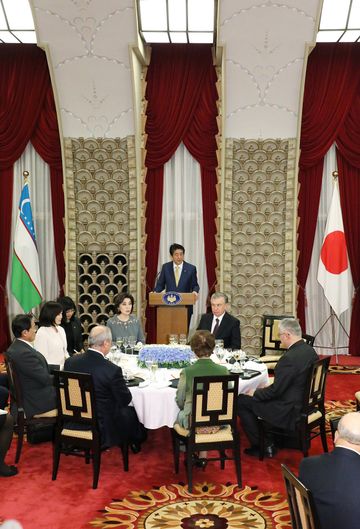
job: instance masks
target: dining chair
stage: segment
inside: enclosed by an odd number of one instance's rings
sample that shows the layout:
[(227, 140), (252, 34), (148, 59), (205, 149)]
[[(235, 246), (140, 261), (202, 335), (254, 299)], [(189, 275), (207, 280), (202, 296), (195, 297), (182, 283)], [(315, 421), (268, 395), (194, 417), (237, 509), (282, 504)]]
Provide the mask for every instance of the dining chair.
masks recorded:
[(360, 391), (357, 391), (355, 394), (356, 406), (356, 410), (359, 411), (360, 411)]
[[(57, 395), (58, 415), (54, 439), (53, 452), (53, 465), (52, 480), (56, 480), (61, 454), (80, 456), (85, 457), (86, 463), (93, 462), (93, 489), (97, 488), (100, 470), (101, 456), (101, 438), (96, 413), (96, 399), (92, 376), (91, 374), (62, 371), (54, 371), (54, 383)], [(123, 458), (124, 471), (128, 471), (128, 444), (124, 443), (121, 447)]]
[(301, 482), (289, 469), (286, 465), (281, 464), (283, 478), (285, 483), (287, 497), (291, 519), (292, 529), (321, 529), (320, 523), (311, 491), (304, 486)]
[[(186, 466), (189, 492), (192, 492), (193, 481), (192, 476), (193, 456), (200, 451), (219, 451), (219, 457), (207, 457), (206, 461), (220, 461), (221, 469), (225, 469), (225, 460), (234, 460), (235, 464), (238, 486), (241, 487), (240, 439), (237, 423), (236, 405), (238, 392), (238, 375), (222, 375), (220, 376), (211, 376), (195, 377), (193, 383), (193, 389), (191, 423), (189, 430), (182, 428), (175, 424), (172, 434), (175, 472), (179, 473), (180, 444), (184, 443), (186, 447)], [(232, 449), (232, 457), (225, 452)], [(207, 430), (214, 433), (203, 433)]]
[(32, 426), (50, 426), (55, 425), (56, 417), (52, 412), (55, 410), (51, 410), (51, 416), (40, 416), (26, 417), (24, 407), (23, 390), (17, 370), (16, 365), (12, 360), (7, 357), (5, 359), (5, 363), (10, 385), (10, 391), (11, 407), (17, 410), (17, 414), (15, 430), (17, 433), (17, 445), (15, 459), (15, 463), (18, 463), (21, 455), (25, 432)]
[[(326, 433), (325, 395), (326, 381), (327, 374), (330, 361), (330, 357), (326, 357), (315, 362), (309, 371), (304, 390), (302, 406), (296, 421), (296, 427), (295, 434), (298, 438), (299, 445), (305, 457), (307, 457), (310, 444), (312, 439), (320, 435), (324, 452), (328, 452)], [(266, 434), (270, 433), (276, 436), (294, 437), (294, 432), (285, 429), (274, 427), (269, 423), (258, 417), (260, 440), (259, 459), (263, 461), (264, 455)]]
[[(279, 326), (283, 318), (292, 318), (295, 316), (283, 315), (270, 315), (264, 314), (262, 318), (262, 340), (260, 356), (260, 360), (265, 363), (269, 371), (273, 372), (279, 359), (286, 350), (286, 348), (282, 347), (279, 332)], [(305, 342), (312, 346), (314, 345), (315, 337), (306, 333), (302, 333), (302, 337)]]
[(260, 360), (265, 363), (269, 371), (273, 371), (280, 357), (286, 350), (286, 348), (282, 347), (279, 332), (279, 325), (282, 319), (292, 317), (287, 315), (272, 315), (264, 314), (262, 318), (262, 339), (260, 355)]

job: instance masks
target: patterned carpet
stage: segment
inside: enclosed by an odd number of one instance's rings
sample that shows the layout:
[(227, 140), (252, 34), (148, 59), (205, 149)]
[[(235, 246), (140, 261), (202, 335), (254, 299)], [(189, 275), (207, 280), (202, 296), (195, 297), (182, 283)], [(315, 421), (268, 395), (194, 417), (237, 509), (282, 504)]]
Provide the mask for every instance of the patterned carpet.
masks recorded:
[(326, 422), (327, 420), (326, 428), (328, 429), (330, 428), (329, 421), (334, 418), (339, 417), (347, 413), (356, 411), (356, 405), (355, 400), (344, 400), (340, 401), (332, 400), (327, 400), (325, 404), (326, 416)]
[(341, 375), (348, 374), (360, 374), (360, 366), (342, 365), (330, 365), (329, 368), (329, 373), (334, 374), (343, 374)]
[(291, 527), (290, 517), (285, 498), (278, 493), (262, 492), (246, 486), (240, 491), (236, 485), (213, 484), (204, 482), (195, 484), (191, 495), (183, 484), (173, 484), (156, 488), (146, 491), (141, 490), (130, 492), (124, 499), (115, 499), (102, 511), (102, 515), (91, 522), (90, 526), (103, 529), (111, 527), (120, 527), (126, 529), (233, 529), (282, 529)]

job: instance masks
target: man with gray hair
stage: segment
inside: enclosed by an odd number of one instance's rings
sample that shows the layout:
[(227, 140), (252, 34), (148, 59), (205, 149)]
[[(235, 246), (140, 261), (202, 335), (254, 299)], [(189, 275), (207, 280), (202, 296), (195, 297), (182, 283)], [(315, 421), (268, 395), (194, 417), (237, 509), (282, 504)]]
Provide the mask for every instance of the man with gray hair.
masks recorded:
[(64, 368), (67, 371), (90, 373), (93, 379), (95, 390), (98, 421), (103, 445), (109, 447), (118, 445), (125, 441), (129, 442), (134, 453), (139, 452), (141, 443), (146, 439), (146, 430), (139, 422), (134, 408), (127, 405), (132, 401), (131, 393), (125, 383), (121, 368), (106, 360), (106, 356), (109, 352), (112, 344), (111, 330), (107, 327), (99, 325), (91, 330), (88, 341), (89, 347), (85, 354), (74, 355), (66, 360)]
[[(295, 422), (301, 407), (307, 376), (314, 362), (318, 360), (318, 356), (312, 347), (303, 341), (301, 329), (298, 321), (293, 318), (284, 318), (279, 325), (279, 335), (282, 347), (287, 349), (279, 360), (275, 368), (273, 384), (266, 387), (254, 390), (238, 396), (238, 413), (241, 419), (242, 426), (250, 442), (251, 446), (243, 451), (248, 455), (259, 456), (259, 439), (258, 416), (273, 426), (295, 431)], [(269, 439), (268, 445), (265, 449), (265, 455), (272, 458), (276, 450)]]
[(221, 292), (214, 292), (211, 297), (211, 305), (212, 313), (202, 314), (197, 330), (208, 330), (214, 335), (215, 339), (222, 339), (224, 343), (224, 348), (235, 349), (240, 349), (241, 345), (240, 322), (237, 318), (229, 314), (226, 310), (228, 303), (228, 299), (227, 295)]
[(335, 448), (333, 452), (302, 459), (300, 464), (299, 475), (300, 481), (312, 492), (321, 527), (325, 529), (355, 529), (359, 528), (360, 510), (360, 413), (351, 412), (345, 415), (340, 419), (335, 437)]

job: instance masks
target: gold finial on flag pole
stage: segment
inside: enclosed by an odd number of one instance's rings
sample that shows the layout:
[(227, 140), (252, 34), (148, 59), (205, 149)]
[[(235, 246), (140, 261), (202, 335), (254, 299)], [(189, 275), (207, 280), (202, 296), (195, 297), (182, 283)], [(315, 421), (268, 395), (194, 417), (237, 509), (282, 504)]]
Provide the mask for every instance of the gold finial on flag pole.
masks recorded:
[(332, 173), (333, 178), (336, 180), (338, 177), (338, 171), (334, 170)]
[(29, 172), (27, 171), (23, 171), (24, 183), (27, 181), (29, 174)]

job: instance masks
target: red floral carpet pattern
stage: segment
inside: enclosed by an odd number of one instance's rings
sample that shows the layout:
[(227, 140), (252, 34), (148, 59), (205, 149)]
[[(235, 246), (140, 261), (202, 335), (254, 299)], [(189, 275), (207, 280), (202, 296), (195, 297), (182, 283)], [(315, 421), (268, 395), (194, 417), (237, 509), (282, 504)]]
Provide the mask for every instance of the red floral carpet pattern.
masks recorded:
[(147, 491), (140, 490), (131, 492), (124, 498), (120, 500), (115, 500), (105, 508), (101, 517), (96, 519), (89, 524), (93, 527), (100, 528), (118, 527), (124, 529), (263, 529), (272, 529), (292, 528), (286, 499), (279, 493), (262, 492), (247, 486), (240, 490), (236, 485), (226, 485), (203, 482), (194, 485), (192, 494), (188, 492), (187, 486), (176, 484), (154, 488)]

